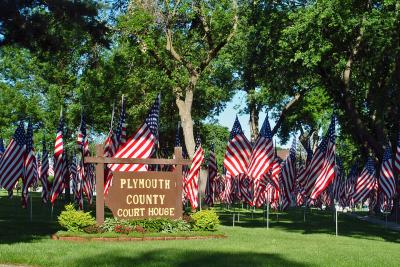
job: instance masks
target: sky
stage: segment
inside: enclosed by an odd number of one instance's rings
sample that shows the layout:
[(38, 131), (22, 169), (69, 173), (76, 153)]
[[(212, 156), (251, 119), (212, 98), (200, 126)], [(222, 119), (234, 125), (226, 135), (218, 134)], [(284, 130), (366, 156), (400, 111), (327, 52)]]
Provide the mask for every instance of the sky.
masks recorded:
[[(238, 114), (244, 109), (246, 102), (246, 93), (242, 91), (238, 91), (232, 99), (227, 105), (224, 111), (220, 113), (217, 119), (220, 125), (227, 127), (230, 131), (233, 125), (235, 119), (237, 114), (243, 130), (247, 138), (250, 139), (249, 114)], [(260, 130), (266, 116), (266, 111), (261, 111), (259, 115), (259, 128)], [(280, 144), (280, 139), (275, 137), (277, 146), (284, 148), (290, 148), (292, 140), (289, 140), (287, 144)], [(275, 125), (275, 121), (269, 119), (271, 130)]]

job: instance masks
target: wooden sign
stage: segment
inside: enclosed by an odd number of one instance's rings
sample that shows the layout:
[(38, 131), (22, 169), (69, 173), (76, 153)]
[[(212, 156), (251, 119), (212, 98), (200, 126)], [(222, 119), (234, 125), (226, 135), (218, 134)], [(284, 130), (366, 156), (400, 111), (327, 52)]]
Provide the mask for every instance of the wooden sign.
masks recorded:
[(151, 171), (147, 172), (113, 172), (113, 184), (110, 188), (105, 200), (105, 204), (109, 207), (115, 217), (122, 219), (160, 218), (163, 217), (177, 219), (182, 217), (182, 200), (180, 187), (182, 187), (182, 175), (176, 176), (175, 172), (158, 172)]
[(104, 168), (106, 164), (118, 163), (123, 164), (160, 164), (175, 165), (173, 172), (114, 172), (112, 185), (109, 190), (106, 203), (113, 213), (115, 217), (123, 219), (158, 218), (162, 217), (177, 218), (182, 217), (182, 165), (190, 165), (191, 161), (182, 158), (182, 147), (175, 147), (174, 159), (143, 159), (121, 158), (113, 158), (103, 157), (103, 145), (96, 145), (96, 157), (85, 157), (85, 163), (92, 163), (96, 164), (96, 222), (101, 225), (104, 221)]

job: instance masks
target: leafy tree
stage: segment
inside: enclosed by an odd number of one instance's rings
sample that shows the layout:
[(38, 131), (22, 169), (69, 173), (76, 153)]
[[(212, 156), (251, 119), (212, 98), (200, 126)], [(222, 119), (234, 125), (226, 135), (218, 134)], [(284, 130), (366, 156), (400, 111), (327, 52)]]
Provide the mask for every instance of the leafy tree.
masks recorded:
[(133, 55), (141, 54), (139, 66), (144, 69), (139, 71), (141, 75), (146, 74), (164, 84), (157, 89), (168, 91), (167, 95), (172, 95), (178, 110), (184, 133), (184, 138), (189, 155), (194, 155), (193, 117), (192, 113), (194, 105), (203, 118), (211, 114), (230, 98), (229, 86), (223, 84), (220, 79), (230, 79), (229, 68), (223, 61), (215, 61), (220, 52), (235, 34), (237, 22), (237, 7), (234, 1), (163, 1), (159, 3), (152, 1), (132, 1), (128, 7), (126, 14), (119, 19), (119, 28), (126, 44), (134, 50)]
[(285, 29), (279, 43), (282, 52), (277, 60), (277, 67), (292, 85), (292, 91), (306, 81), (310, 84), (309, 93), (317, 87), (321, 88), (331, 100), (330, 108), (336, 107), (343, 134), (350, 137), (361, 149), (365, 156), (370, 149), (378, 158), (382, 158), (383, 150), (389, 139), (395, 145), (399, 118), (398, 101), (400, 97), (399, 83), (400, 79), (400, 38), (398, 31), (400, 20), (400, 3), (396, 1), (343, 1), (339, 0), (329, 1), (322, 0), (314, 2), (290, 13), (290, 26)]

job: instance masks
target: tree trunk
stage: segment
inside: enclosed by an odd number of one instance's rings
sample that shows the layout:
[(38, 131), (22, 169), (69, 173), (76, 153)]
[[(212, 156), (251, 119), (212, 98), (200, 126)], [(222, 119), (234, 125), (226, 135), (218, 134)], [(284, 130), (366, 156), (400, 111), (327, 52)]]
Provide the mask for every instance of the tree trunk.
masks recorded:
[(196, 85), (197, 79), (196, 77), (192, 77), (191, 81), (185, 89), (185, 98), (186, 99), (182, 100), (182, 95), (179, 89), (174, 90), (176, 92), (176, 102), (179, 112), (184, 138), (186, 148), (190, 158), (193, 158), (195, 151), (195, 142), (193, 128), (193, 122), (192, 118), (191, 111), (193, 100), (193, 89)]
[(250, 120), (249, 122), (250, 126), (251, 142), (255, 142), (256, 138), (257, 139), (259, 132), (258, 124), (259, 122), (259, 109), (258, 109), (256, 104), (250, 104), (249, 106)]

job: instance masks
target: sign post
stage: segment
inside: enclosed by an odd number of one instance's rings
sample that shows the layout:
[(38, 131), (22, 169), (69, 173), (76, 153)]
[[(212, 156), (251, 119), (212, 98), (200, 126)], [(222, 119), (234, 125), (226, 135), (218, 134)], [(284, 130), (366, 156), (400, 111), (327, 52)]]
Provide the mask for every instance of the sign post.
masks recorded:
[[(156, 218), (162, 217), (167, 218), (180, 218), (182, 215), (182, 165), (190, 165), (191, 161), (182, 158), (182, 147), (175, 147), (175, 159), (148, 159), (126, 158), (112, 158), (103, 156), (103, 145), (96, 145), (96, 157), (85, 157), (85, 163), (92, 163), (96, 164), (96, 222), (101, 225), (104, 221), (104, 205), (106, 204), (110, 209), (115, 217), (122, 219), (131, 219)], [(153, 171), (139, 172), (113, 172), (113, 185), (110, 187), (106, 199), (104, 196), (104, 164), (154, 164), (175, 165), (174, 171), (162, 172)]]

